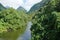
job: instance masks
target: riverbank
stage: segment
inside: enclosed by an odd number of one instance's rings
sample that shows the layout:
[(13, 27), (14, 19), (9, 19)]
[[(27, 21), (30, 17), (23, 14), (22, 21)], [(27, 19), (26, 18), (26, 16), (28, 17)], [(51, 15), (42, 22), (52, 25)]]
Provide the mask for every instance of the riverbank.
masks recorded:
[(22, 34), (22, 32), (23, 34), (25, 29), (26, 31), (26, 27), (23, 28), (15, 31), (7, 32), (0, 33), (0, 38), (4, 40), (16, 40), (18, 36)]
[(0, 39), (3, 40), (27, 40), (31, 39), (31, 33), (30, 29), (32, 24), (31, 22), (28, 22), (26, 26), (26, 27), (23, 28), (18, 30), (9, 32), (5, 32), (0, 34)]

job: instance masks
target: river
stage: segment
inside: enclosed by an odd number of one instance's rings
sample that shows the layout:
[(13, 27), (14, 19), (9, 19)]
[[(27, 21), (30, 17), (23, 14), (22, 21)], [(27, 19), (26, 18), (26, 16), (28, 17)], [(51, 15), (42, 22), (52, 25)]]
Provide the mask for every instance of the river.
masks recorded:
[(20, 36), (19, 36), (17, 40), (30, 40), (31, 38), (31, 33), (30, 29), (32, 24), (33, 23), (29, 22), (27, 23), (27, 27), (24, 33)]

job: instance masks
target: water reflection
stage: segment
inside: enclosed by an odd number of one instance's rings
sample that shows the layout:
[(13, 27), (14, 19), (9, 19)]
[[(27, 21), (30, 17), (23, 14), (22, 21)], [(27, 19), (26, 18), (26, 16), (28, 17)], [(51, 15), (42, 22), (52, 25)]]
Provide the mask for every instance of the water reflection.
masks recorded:
[(31, 38), (31, 33), (30, 29), (32, 24), (31, 22), (28, 22), (26, 30), (22, 35), (23, 36), (19, 36), (17, 40), (30, 40)]
[[(33, 24), (30, 22), (27, 23), (27, 27), (24, 33), (22, 35), (20, 33), (21, 33), (20, 30), (13, 32), (4, 33), (2, 34), (2, 37), (1, 34), (0, 34), (1, 37), (0, 38), (0, 40), (16, 40), (16, 38), (17, 38), (17, 40), (28, 40), (31, 39), (31, 31), (30, 31), (31, 25)], [(21, 35), (19, 36), (19, 34)], [(19, 36), (19, 37), (18, 36)], [(18, 38), (17, 37), (18, 37)]]

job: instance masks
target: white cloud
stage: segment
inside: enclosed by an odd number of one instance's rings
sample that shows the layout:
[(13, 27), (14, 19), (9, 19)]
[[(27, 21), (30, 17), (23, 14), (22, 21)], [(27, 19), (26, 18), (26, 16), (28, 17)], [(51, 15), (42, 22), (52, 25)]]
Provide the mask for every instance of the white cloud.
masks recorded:
[(42, 0), (0, 0), (0, 4), (1, 3), (5, 6), (9, 6), (15, 8), (15, 9), (19, 7), (20, 6), (24, 7), (27, 11), (28, 10), (35, 4), (41, 1)]
[(26, 10), (30, 10), (31, 7), (35, 4), (41, 1), (42, 0), (26, 0), (26, 2), (22, 5)]
[(0, 0), (0, 4), (1, 3), (5, 6), (9, 6), (15, 8), (15, 9), (24, 3), (23, 2), (22, 0)]

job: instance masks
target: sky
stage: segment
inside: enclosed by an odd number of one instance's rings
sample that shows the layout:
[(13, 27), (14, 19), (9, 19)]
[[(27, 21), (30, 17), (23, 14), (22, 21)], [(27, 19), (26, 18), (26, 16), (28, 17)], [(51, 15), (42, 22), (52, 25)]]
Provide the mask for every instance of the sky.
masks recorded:
[(41, 0), (0, 0), (0, 3), (4, 5), (3, 6), (7, 7), (6, 6), (12, 7), (16, 9), (21, 6), (27, 10), (28, 12), (32, 6), (37, 3), (43, 1)]

